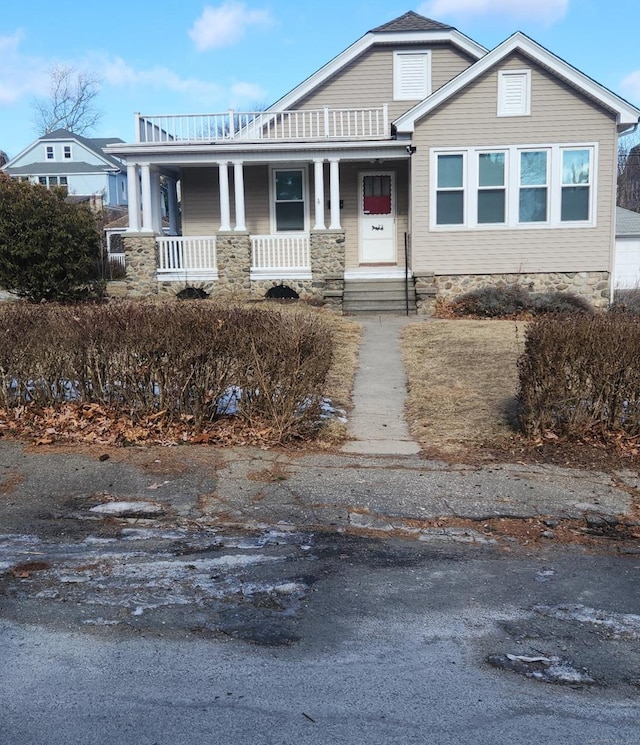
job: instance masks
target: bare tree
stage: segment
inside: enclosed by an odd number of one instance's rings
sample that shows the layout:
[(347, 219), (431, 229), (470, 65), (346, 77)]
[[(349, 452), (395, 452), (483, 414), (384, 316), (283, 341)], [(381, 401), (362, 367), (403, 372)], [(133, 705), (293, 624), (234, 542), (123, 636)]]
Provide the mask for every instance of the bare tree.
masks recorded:
[(640, 211), (640, 149), (639, 136), (620, 137), (618, 150), (617, 179), (617, 205), (636, 211)]
[(63, 128), (80, 135), (95, 127), (103, 113), (95, 106), (95, 100), (100, 91), (100, 79), (92, 74), (67, 65), (54, 65), (50, 71), (50, 88), (48, 97), (33, 99), (34, 123), (40, 135), (47, 134), (59, 128)]

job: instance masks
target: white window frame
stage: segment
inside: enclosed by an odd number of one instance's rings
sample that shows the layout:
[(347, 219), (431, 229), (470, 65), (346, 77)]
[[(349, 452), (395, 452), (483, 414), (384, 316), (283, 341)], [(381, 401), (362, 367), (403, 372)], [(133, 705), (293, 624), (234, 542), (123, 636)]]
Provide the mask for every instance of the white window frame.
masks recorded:
[(45, 159), (48, 160), (55, 160), (55, 149), (53, 145), (45, 145)]
[[(530, 116), (531, 112), (531, 70), (527, 69), (519, 70), (502, 70), (498, 72), (497, 117), (507, 117)], [(506, 93), (507, 79), (520, 78), (523, 82), (523, 99), (520, 108), (516, 109), (508, 109), (506, 102)]]
[[(462, 192), (463, 198), (463, 222), (438, 225), (439, 228), (446, 229), (459, 229), (466, 226), (469, 218), (469, 206), (468, 193), (469, 171), (468, 167), (469, 155), (468, 150), (437, 150), (432, 161), (432, 180), (434, 184), (434, 189), (432, 197), (433, 210), (432, 211), (432, 217), (434, 224), (437, 217), (437, 199), (439, 191), (444, 193), (451, 192), (455, 193)], [(438, 187), (438, 155), (458, 155), (462, 156), (462, 185), (459, 187)]]
[[(292, 163), (276, 164), (270, 166), (269, 181), (269, 200), (271, 235), (302, 235), (310, 233), (310, 204), (308, 170), (306, 166), (296, 162)], [(276, 185), (275, 180), (277, 171), (300, 171), (302, 175), (303, 208), (304, 220), (304, 226), (303, 230), (285, 231), (277, 231), (276, 208)]]
[[(599, 161), (598, 142), (585, 143), (533, 144), (488, 147), (430, 148), (430, 208), (429, 223), (431, 231), (440, 232), (475, 230), (529, 230), (591, 228), (597, 227), (597, 211), (598, 165)], [(543, 222), (519, 222), (520, 174), (520, 153), (529, 151), (547, 151), (547, 220)], [(563, 152), (571, 150), (586, 150), (590, 151), (589, 174), (589, 220), (561, 221)], [(492, 152), (505, 152), (505, 223), (477, 223), (477, 207), (479, 188), (478, 155)], [(464, 220), (462, 224), (437, 224), (437, 172), (439, 155), (463, 155)]]
[[(393, 54), (393, 101), (421, 101), (432, 93), (432, 70), (431, 51), (427, 49), (396, 50)], [(422, 89), (417, 96), (412, 95), (410, 96), (402, 93), (402, 58), (408, 56), (421, 57), (424, 65), (424, 83)]]
[(70, 145), (64, 145), (63, 148), (63, 158), (66, 160), (71, 160), (72, 158), (72, 146)]

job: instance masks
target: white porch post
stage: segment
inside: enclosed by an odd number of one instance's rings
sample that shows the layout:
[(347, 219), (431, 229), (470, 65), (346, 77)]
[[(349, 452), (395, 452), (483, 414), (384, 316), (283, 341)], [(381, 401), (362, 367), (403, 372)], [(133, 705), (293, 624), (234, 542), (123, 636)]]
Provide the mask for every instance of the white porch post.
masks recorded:
[(138, 168), (137, 164), (127, 164), (127, 185), (128, 207), (128, 232), (140, 232), (140, 186), (138, 174)]
[(324, 178), (323, 167), (324, 161), (321, 159), (314, 159), (314, 176), (315, 198), (315, 219), (314, 230), (326, 230), (324, 212)]
[(162, 195), (161, 191), (160, 174), (157, 170), (151, 170), (150, 175), (151, 200), (152, 212), (151, 225), (155, 233), (162, 233), (162, 210), (161, 203)]
[(140, 166), (141, 176), (142, 206), (142, 230), (146, 232), (153, 232), (152, 211), (151, 173), (149, 164), (143, 164)]
[(341, 230), (340, 219), (340, 197), (339, 174), (339, 159), (330, 159), (330, 230)]
[(236, 161), (233, 163), (234, 169), (234, 185), (235, 207), (235, 216), (236, 222), (234, 231), (246, 231), (245, 208), (244, 180), (243, 173), (243, 165), (242, 161)]
[(171, 235), (177, 235), (179, 226), (178, 223), (178, 209), (177, 186), (177, 180), (172, 178), (167, 180), (168, 190), (168, 207), (169, 229)]
[(219, 187), (220, 209), (220, 214), (221, 218), (219, 231), (231, 231), (230, 214), (229, 179), (228, 164), (225, 162), (218, 162), (219, 176)]

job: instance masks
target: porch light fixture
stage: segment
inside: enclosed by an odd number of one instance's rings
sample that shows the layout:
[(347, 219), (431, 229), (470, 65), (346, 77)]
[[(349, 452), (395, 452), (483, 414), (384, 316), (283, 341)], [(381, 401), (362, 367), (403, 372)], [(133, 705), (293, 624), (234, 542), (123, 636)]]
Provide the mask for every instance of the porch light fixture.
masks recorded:
[(416, 146), (411, 145), (407, 145), (406, 147), (406, 151), (409, 155), (413, 155), (416, 152), (417, 148)]

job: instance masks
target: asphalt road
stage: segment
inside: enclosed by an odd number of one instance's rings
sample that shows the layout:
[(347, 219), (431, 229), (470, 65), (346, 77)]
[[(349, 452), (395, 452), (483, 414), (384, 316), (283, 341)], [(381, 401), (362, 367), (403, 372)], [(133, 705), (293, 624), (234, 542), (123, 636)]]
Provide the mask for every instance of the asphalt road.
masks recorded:
[(393, 743), (478, 744), (557, 742), (569, 745), (633, 745), (640, 742), (640, 597), (638, 591), (640, 554), (590, 553), (574, 547), (463, 544), (448, 536), (401, 539), (272, 528), (249, 532), (198, 528), (110, 518), (58, 536), (14, 533), (0, 540), (0, 744), (5, 745), (129, 745)]

